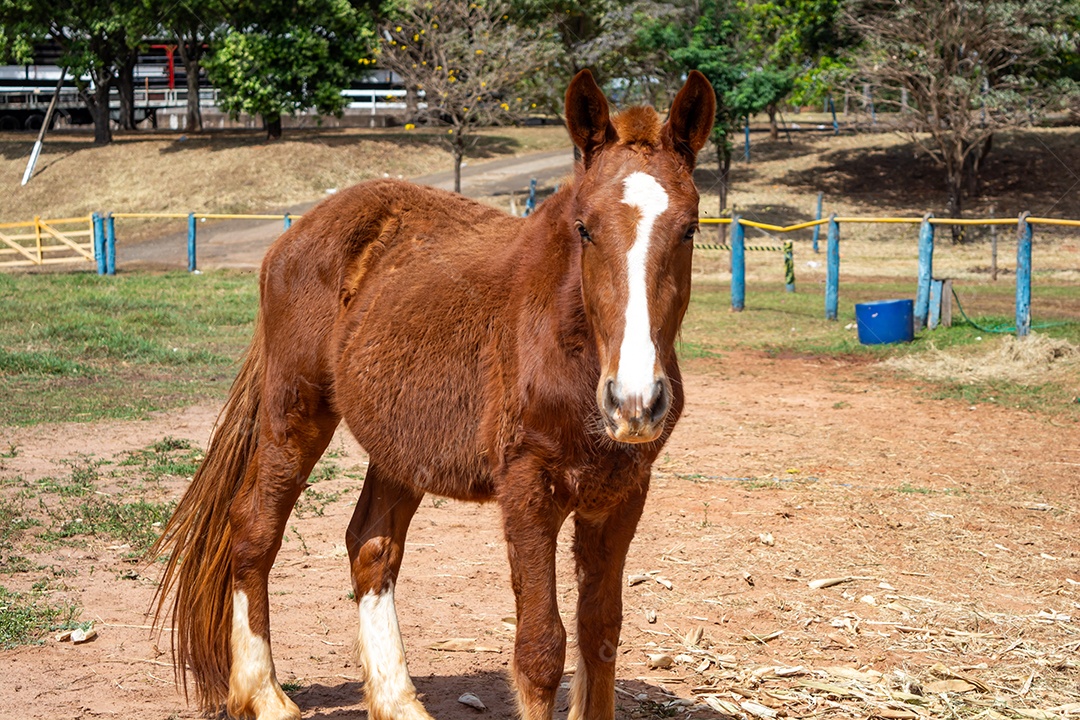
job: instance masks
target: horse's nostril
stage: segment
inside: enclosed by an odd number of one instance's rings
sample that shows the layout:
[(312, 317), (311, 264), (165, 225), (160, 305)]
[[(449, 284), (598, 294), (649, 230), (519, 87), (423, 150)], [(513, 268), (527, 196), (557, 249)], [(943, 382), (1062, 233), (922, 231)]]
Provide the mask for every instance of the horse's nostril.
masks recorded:
[(605, 385), (605, 390), (603, 395), (604, 403), (604, 409), (609, 415), (613, 415), (619, 407), (620, 404), (615, 394), (615, 379), (609, 378)]
[(657, 381), (654, 386), (655, 394), (653, 400), (647, 409), (647, 413), (650, 421), (654, 422), (662, 418), (666, 413), (669, 408), (670, 400), (666, 387), (663, 382)]

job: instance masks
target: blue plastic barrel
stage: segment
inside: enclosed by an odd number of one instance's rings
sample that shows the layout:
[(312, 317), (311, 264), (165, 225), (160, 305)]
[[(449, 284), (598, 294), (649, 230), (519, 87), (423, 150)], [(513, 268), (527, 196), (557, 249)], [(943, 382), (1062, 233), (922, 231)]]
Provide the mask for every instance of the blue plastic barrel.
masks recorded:
[(859, 343), (870, 345), (903, 342), (912, 342), (914, 335), (914, 301), (909, 299), (889, 300), (855, 304), (855, 309)]

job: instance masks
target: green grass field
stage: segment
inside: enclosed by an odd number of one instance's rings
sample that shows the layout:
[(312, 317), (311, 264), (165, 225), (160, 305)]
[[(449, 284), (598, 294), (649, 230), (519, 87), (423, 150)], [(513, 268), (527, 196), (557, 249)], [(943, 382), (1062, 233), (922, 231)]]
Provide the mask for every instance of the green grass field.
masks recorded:
[[(129, 274), (107, 278), (86, 273), (0, 275), (0, 373), (5, 389), (5, 402), (0, 408), (0, 425), (145, 417), (148, 413), (224, 397), (251, 334), (257, 306), (257, 280), (254, 274), (222, 271), (203, 274)], [(967, 324), (921, 333), (913, 344), (897, 346), (860, 346), (854, 328), (854, 302), (892, 297), (913, 297), (914, 283), (842, 283), (839, 322), (824, 321), (822, 286), (805, 282), (795, 294), (784, 292), (781, 285), (754, 284), (748, 290), (745, 312), (730, 313), (729, 288), (722, 284), (701, 284), (696, 288), (682, 334), (682, 355), (688, 362), (739, 348), (758, 350), (774, 356), (789, 354), (844, 357), (867, 362), (935, 350), (977, 351), (993, 342), (990, 334)], [(983, 385), (924, 382), (919, 385), (934, 397), (988, 398), (1028, 409), (1077, 412), (1073, 382), (1037, 386), (987, 382)], [(1012, 286), (1004, 283), (980, 288), (980, 306), (1002, 309), (1011, 306)], [(1080, 322), (1059, 322), (1039, 331), (1080, 345)], [(1077, 293), (1072, 286), (1039, 286), (1036, 298), (1061, 303)], [(998, 314), (974, 318), (982, 327), (1011, 325), (1009, 316)]]
[(238, 359), (248, 342), (257, 307), (257, 280), (253, 274), (217, 273), (204, 275), (172, 274), (134, 274), (108, 278), (86, 273), (70, 274), (0, 275), (0, 372), (5, 388), (6, 401), (0, 413), (0, 424), (22, 425), (53, 421), (87, 421), (105, 418), (136, 418), (155, 411), (221, 396), (231, 383)]

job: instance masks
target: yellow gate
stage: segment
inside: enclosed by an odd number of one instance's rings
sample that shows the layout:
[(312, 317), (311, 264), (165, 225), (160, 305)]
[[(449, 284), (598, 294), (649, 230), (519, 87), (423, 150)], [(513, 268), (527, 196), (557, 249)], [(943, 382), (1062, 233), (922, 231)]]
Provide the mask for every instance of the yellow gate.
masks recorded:
[(0, 267), (11, 267), (95, 261), (93, 239), (94, 235), (92, 216), (44, 220), (37, 216), (33, 221), (0, 224)]

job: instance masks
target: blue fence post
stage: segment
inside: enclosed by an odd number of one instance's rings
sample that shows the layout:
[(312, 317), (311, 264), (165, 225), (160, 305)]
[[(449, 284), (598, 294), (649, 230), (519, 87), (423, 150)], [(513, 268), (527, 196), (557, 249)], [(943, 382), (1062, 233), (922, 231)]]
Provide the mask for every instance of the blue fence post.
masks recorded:
[(92, 213), (93, 234), (94, 242), (94, 253), (97, 264), (97, 271), (100, 276), (106, 274), (106, 264), (103, 219), (99, 213)]
[[(812, 243), (812, 249), (815, 254), (819, 254), (819, 247), (820, 225), (815, 225), (813, 228)], [(823, 192), (819, 192), (817, 197), (816, 212), (815, 219), (820, 221), (822, 217), (823, 201)]]
[(529, 196), (526, 202), (524, 214), (523, 216), (528, 216), (535, 210), (536, 204), (536, 190), (537, 182), (536, 178), (531, 178), (530, 183)]
[(115, 265), (115, 221), (110, 211), (106, 216), (105, 220), (106, 234), (105, 242), (106, 256), (106, 273), (109, 275), (115, 275), (116, 270)]
[(1031, 316), (1030, 310), (1031, 298), (1031, 272), (1033, 227), (1028, 221), (1031, 212), (1024, 211), (1019, 218), (1016, 281), (1016, 300), (1015, 305), (1016, 321), (1016, 332), (1018, 339), (1028, 336), (1030, 332)]
[(750, 119), (748, 114), (746, 117), (744, 132), (744, 158), (747, 163), (749, 163), (751, 159), (751, 150), (750, 127)]
[(191, 212), (188, 217), (188, 272), (195, 272), (197, 268), (196, 261), (196, 220), (195, 213)]
[(745, 229), (741, 222), (740, 216), (734, 215), (731, 224), (730, 247), (732, 272), (731, 295), (732, 311), (739, 312), (743, 310), (745, 305)]
[(933, 272), (933, 259), (935, 226), (929, 222), (933, 215), (929, 213), (924, 216), (920, 228), (918, 246), (918, 277), (917, 293), (914, 311), (915, 324), (917, 329), (921, 329), (927, 326), (930, 298), (930, 288)]
[(840, 255), (839, 250), (839, 225), (836, 220), (836, 216), (834, 212), (829, 219), (827, 233), (827, 271), (825, 301), (825, 319), (834, 321), (838, 319), (838, 295)]
[(286, 212), (283, 217), (284, 230), (288, 230), (291, 226), (292, 222), (291, 215)]

